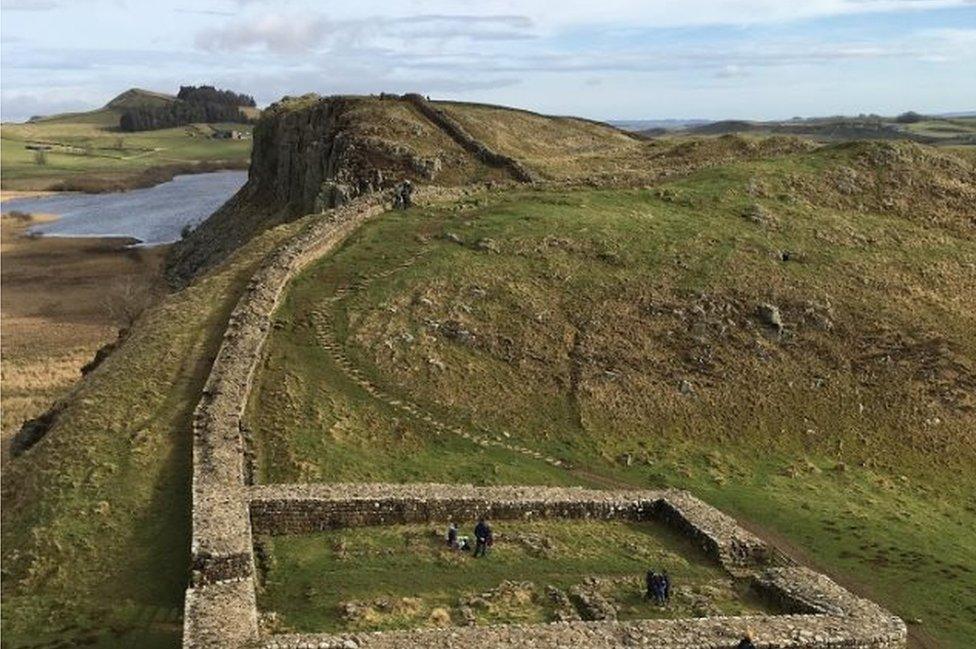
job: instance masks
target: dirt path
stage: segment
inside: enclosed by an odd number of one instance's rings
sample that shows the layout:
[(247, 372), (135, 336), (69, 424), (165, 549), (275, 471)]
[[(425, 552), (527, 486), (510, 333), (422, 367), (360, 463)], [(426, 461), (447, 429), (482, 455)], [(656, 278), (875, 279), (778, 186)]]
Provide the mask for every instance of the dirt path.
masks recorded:
[[(580, 479), (581, 483), (611, 489), (635, 489), (641, 487), (629, 482), (601, 474), (518, 444), (511, 441), (510, 434), (495, 431), (482, 427), (466, 428), (440, 420), (420, 405), (403, 397), (394, 396), (368, 379), (343, 352), (341, 343), (335, 338), (333, 316), (328, 305), (312, 310), (314, 327), (319, 344), (331, 355), (336, 365), (350, 382), (354, 383), (383, 404), (411, 418), (424, 422), (440, 434), (452, 434), (484, 447), (496, 447), (564, 469)], [(393, 268), (364, 276), (344, 287), (340, 287), (328, 302), (333, 305), (344, 299), (351, 293), (364, 290), (372, 283), (408, 269), (427, 253), (419, 252)]]

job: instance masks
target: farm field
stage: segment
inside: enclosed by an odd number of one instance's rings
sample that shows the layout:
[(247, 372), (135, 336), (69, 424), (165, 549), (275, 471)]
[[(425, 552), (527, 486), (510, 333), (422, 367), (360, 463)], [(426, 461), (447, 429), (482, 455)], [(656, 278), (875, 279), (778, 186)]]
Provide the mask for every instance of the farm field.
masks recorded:
[[(4, 123), (0, 140), (0, 154), (3, 158), (3, 190), (60, 190), (107, 191), (151, 185), (169, 179), (176, 173), (191, 173), (196, 170), (239, 169), (246, 168), (251, 149), (250, 124), (197, 124), (153, 131), (123, 132), (118, 129), (119, 110), (104, 108), (96, 111), (56, 116), (25, 123)], [(248, 134), (248, 139), (215, 139), (210, 136), (218, 130), (239, 130)], [(27, 146), (48, 146), (42, 155)]]

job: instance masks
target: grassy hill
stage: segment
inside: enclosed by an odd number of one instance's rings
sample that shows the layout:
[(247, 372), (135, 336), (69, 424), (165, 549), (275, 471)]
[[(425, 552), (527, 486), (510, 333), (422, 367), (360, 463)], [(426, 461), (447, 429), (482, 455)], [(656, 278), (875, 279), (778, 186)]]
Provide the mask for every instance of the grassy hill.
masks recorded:
[(151, 107), (164, 106), (177, 101), (176, 96), (168, 94), (136, 88), (132, 88), (122, 93), (111, 100), (106, 104), (106, 108), (110, 109), (123, 110), (130, 108), (143, 107)]
[(80, 645), (99, 647), (175, 647), (179, 645), (183, 593), (189, 576), (190, 420), (231, 309), (264, 255), (301, 225), (297, 222), (256, 238), (223, 266), (184, 291), (168, 297), (138, 320), (127, 342), (71, 392), (52, 432), (26, 456), (9, 461), (3, 472), (3, 552), (2, 611), (5, 647), (59, 647)]
[[(758, 121), (728, 120), (709, 123), (688, 128), (683, 131), (693, 135), (716, 135), (737, 133), (780, 134), (796, 135), (829, 142), (846, 141), (855, 139), (878, 140), (890, 140), (905, 139), (939, 146), (966, 145), (971, 146), (976, 145), (976, 117), (968, 116), (949, 117), (929, 116), (920, 116), (917, 122), (903, 122), (896, 118), (875, 116), (847, 117), (839, 116), (781, 121)], [(650, 131), (647, 135), (659, 135)]]
[[(908, 142), (821, 145), (791, 137), (725, 137), (647, 142), (591, 122), (468, 104), (436, 103), (495, 150), (518, 159), (549, 183), (517, 187), (448, 139), (404, 102), (369, 99), (345, 112), (341, 131), (376, 140), (365, 157), (337, 157), (340, 172), (383, 167), (398, 175), (415, 162), (438, 158), (444, 184), (481, 183), (462, 199), (384, 215), (357, 232), (338, 253), (318, 261), (294, 282), (278, 314), (246, 416), (254, 435), (261, 480), (393, 480), (686, 487), (908, 619), (923, 646), (966, 647), (976, 639), (975, 491), (976, 291), (975, 158)], [(270, 140), (255, 151), (259, 187), (244, 229), (235, 233), (231, 213), (210, 234), (238, 238), (217, 263), (140, 319), (128, 340), (70, 396), (55, 426), (39, 444), (5, 468), (3, 476), (3, 639), (11, 648), (86, 641), (96, 646), (176, 646), (188, 561), (189, 419), (231, 307), (264, 254), (316, 215), (281, 225), (282, 213), (308, 206), (326, 177), (311, 172), (305, 151), (314, 121), (341, 117), (330, 106), (311, 99), (293, 102), (263, 123)], [(277, 548), (281, 570), (295, 575), (304, 557), (320, 568), (327, 550), (308, 555), (297, 538)], [(293, 616), (309, 616), (307, 590), (266, 592)]]
[[(973, 499), (974, 440), (976, 247), (970, 202), (975, 185), (972, 167), (962, 161), (915, 145), (857, 144), (717, 166), (647, 190), (533, 191), (483, 194), (446, 209), (424, 209), (368, 225), (339, 253), (320, 262), (297, 281), (281, 311), (249, 417), (265, 481), (444, 481), (685, 487), (736, 514), (912, 621), (914, 634), (962, 648), (976, 637), (973, 620), (976, 508)], [(569, 462), (569, 472), (527, 455), (449, 434), (455, 428)], [(855, 207), (846, 188), (829, 180), (857, 169), (866, 184)], [(783, 327), (771, 325), (763, 305), (777, 306)], [(398, 403), (435, 415), (436, 426)]]
[[(174, 100), (172, 96), (132, 88), (115, 98), (103, 108), (88, 112), (60, 114), (36, 119), (25, 123), (5, 123), (0, 138), (0, 153), (3, 159), (2, 188), (13, 190), (63, 190), (106, 191), (151, 185), (168, 179), (177, 173), (229, 168), (246, 168), (250, 154), (251, 140), (215, 139), (211, 137), (215, 129), (234, 129), (250, 133), (251, 126), (238, 124), (198, 124), (161, 130), (127, 133), (118, 130), (119, 118), (125, 108), (157, 105)], [(44, 148), (43, 160), (38, 155), (37, 148)]]

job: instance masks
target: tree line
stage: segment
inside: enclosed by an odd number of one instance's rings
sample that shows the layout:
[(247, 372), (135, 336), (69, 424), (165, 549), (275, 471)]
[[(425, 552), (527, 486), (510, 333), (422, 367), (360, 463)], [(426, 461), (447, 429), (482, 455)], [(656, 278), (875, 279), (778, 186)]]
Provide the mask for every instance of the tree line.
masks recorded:
[(177, 96), (179, 100), (195, 103), (209, 103), (236, 106), (256, 107), (255, 99), (248, 95), (227, 90), (221, 90), (214, 87), (205, 85), (203, 86), (181, 86)]
[(194, 123), (234, 122), (246, 123), (250, 121), (240, 111), (240, 107), (252, 107), (256, 105), (253, 97), (226, 90), (219, 90), (211, 86), (181, 86), (177, 99), (167, 105), (133, 107), (124, 111), (120, 118), (120, 130), (125, 131), (139, 131), (163, 129)]

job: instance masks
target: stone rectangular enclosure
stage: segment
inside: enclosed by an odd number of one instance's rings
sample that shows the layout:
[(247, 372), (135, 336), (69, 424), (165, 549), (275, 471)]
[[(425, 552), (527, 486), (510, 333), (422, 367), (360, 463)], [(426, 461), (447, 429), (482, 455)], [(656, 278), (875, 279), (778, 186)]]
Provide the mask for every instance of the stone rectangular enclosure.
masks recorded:
[[(748, 630), (758, 647), (782, 649), (892, 649), (905, 646), (906, 630), (903, 622), (872, 602), (854, 596), (824, 576), (802, 567), (772, 561), (768, 546), (729, 517), (682, 491), (611, 491), (539, 487), (481, 487), (427, 484), (355, 484), (251, 485), (246, 438), (240, 422), (274, 312), (289, 280), (311, 261), (333, 249), (360, 224), (383, 211), (384, 196), (372, 195), (322, 215), (272, 254), (254, 277), (232, 314), (193, 419), (192, 579), (185, 598), (183, 647), (187, 649), (298, 648), (372, 648), (533, 647), (537, 649), (634, 647), (731, 649)], [(496, 519), (584, 519), (659, 520), (685, 533), (737, 578), (745, 578), (792, 613), (784, 615), (617, 622), (561, 622), (549, 624), (451, 628), (333, 635), (284, 635), (261, 637), (255, 599), (253, 533), (294, 534), (352, 526), (397, 524), (474, 517), (481, 513)]]

